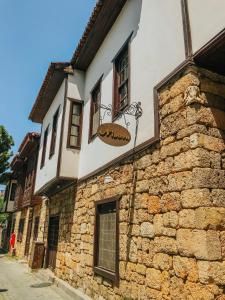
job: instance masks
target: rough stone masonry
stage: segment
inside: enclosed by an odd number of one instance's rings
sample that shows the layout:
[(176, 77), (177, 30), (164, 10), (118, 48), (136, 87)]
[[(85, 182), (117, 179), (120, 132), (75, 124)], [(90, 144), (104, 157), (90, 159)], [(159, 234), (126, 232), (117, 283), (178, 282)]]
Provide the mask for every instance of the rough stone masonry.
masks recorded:
[[(73, 213), (70, 231), (66, 226), (64, 212), (68, 215), (70, 209), (61, 208), (61, 218), (63, 222), (60, 231), (59, 245), (57, 257), (56, 275), (82, 290), (94, 299), (152, 299), (197, 300), (225, 299), (225, 149), (225, 78), (205, 70), (193, 67), (185, 70), (182, 75), (172, 81), (160, 91), (159, 105), (160, 109), (160, 142), (156, 143), (140, 154), (136, 155), (135, 160), (129, 159), (78, 185), (75, 200), (70, 202)], [(95, 211), (94, 202), (109, 197), (121, 195), (119, 215), (119, 284), (115, 285), (101, 276), (93, 274), (93, 243)], [(104, 183), (104, 178), (108, 174), (114, 179), (111, 183)], [(133, 171), (136, 171), (136, 182), (133, 190)], [(134, 202), (130, 202), (132, 192), (135, 193)], [(65, 238), (65, 230), (72, 233)], [(56, 205), (61, 205), (59, 200)]]

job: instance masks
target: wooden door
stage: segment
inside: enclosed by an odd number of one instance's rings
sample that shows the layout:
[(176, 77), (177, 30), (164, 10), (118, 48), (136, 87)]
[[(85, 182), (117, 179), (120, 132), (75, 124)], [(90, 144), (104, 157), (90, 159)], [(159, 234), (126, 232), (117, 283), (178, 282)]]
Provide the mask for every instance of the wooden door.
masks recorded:
[(30, 243), (31, 236), (32, 230), (33, 214), (32, 210), (31, 212), (30, 210), (28, 222), (27, 233), (25, 247), (25, 256), (28, 256), (29, 255)]
[(57, 250), (58, 244), (59, 224), (59, 216), (51, 216), (49, 222), (48, 241), (48, 254), (47, 263), (47, 267), (53, 270), (55, 269), (56, 261)]

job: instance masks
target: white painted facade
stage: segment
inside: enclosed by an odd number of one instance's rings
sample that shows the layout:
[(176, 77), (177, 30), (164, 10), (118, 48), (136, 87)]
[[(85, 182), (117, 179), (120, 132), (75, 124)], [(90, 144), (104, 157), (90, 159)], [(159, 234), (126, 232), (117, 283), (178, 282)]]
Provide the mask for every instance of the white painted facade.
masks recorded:
[[(135, 123), (134, 117), (127, 117), (127, 121), (130, 122), (129, 130), (133, 139), (128, 145), (120, 148), (106, 145), (97, 138), (88, 144), (91, 91), (102, 75), (101, 94), (101, 103), (107, 106), (113, 102), (113, 65), (112, 61), (126, 41), (131, 35), (130, 42), (130, 102), (141, 102), (143, 110), (143, 115), (140, 119), (137, 140), (137, 146), (154, 137), (154, 104), (153, 91), (154, 87), (185, 60), (185, 50), (181, 0), (128, 0), (85, 73), (74, 69), (74, 75), (68, 75), (68, 88), (66, 96), (65, 118), (64, 122), (60, 171), (60, 176), (70, 178), (82, 178), (133, 148), (134, 143)], [(37, 191), (56, 177), (60, 135), (62, 123), (62, 115), (65, 87), (64, 81), (44, 119), (42, 132), (35, 191)], [(188, 0), (193, 49), (195, 53), (225, 27), (225, 0)], [(83, 124), (81, 150), (67, 149), (67, 138), (69, 122), (70, 102), (68, 98), (83, 100), (84, 104), (83, 115)], [(57, 138), (55, 155), (49, 160), (49, 153), (53, 116), (60, 104), (60, 113), (58, 124)], [(44, 167), (40, 169), (44, 130), (50, 123), (46, 155), (46, 161)], [(125, 127), (124, 119), (114, 121)], [(104, 122), (111, 122), (112, 118), (106, 115)], [(216, 18), (210, 18), (216, 11)]]
[[(36, 179), (35, 186), (35, 193), (43, 187), (52, 181), (57, 178), (57, 168), (59, 161), (59, 177), (61, 177), (69, 179), (69, 178), (73, 179), (78, 177), (78, 173), (79, 151), (75, 149), (67, 148), (67, 136), (69, 125), (70, 104), (70, 100), (68, 98), (74, 99), (81, 100), (83, 96), (82, 92), (83, 88), (84, 76), (82, 72), (77, 72), (75, 76), (69, 75), (67, 83), (65, 78), (49, 109), (45, 116), (43, 121), (40, 145), (38, 159)], [(59, 113), (55, 148), (55, 152), (53, 156), (49, 157), (51, 141), (53, 120), (54, 115), (59, 107)], [(41, 162), (43, 147), (44, 134), (47, 127), (48, 127), (48, 134), (46, 151), (45, 162), (43, 167), (41, 169)], [(67, 100), (66, 100), (64, 121), (62, 125), (64, 103), (65, 95)], [(60, 150), (60, 145), (61, 129), (63, 125), (63, 131), (61, 153)], [(67, 92), (65, 93), (65, 87)], [(58, 158), (61, 156), (61, 159)]]
[[(97, 138), (88, 145), (88, 139), (90, 108), (90, 92), (102, 74), (101, 100), (104, 105), (112, 104), (113, 98), (113, 65), (112, 61), (132, 32), (130, 44), (130, 102), (142, 101), (143, 115), (140, 119), (137, 141), (137, 146), (154, 136), (154, 109), (153, 88), (171, 71), (184, 61), (185, 56), (182, 21), (181, 6), (180, 1), (168, 0), (159, 0), (155, 1), (143, 0), (130, 0), (125, 6), (101, 46), (86, 73), (85, 88), (85, 99), (83, 129), (83, 137), (80, 158), (79, 177), (83, 177), (126, 152), (132, 148), (134, 143), (135, 121), (134, 117), (127, 118), (131, 125), (128, 129), (131, 133), (132, 137), (132, 141), (125, 147), (118, 148), (106, 145)], [(125, 126), (124, 120), (122, 119), (115, 122)], [(111, 122), (111, 117), (106, 117), (103, 122)]]
[[(43, 121), (42, 128), (40, 144), (39, 151), (37, 169), (36, 179), (35, 186), (35, 192), (37, 191), (50, 181), (56, 177), (57, 171), (58, 156), (59, 152), (60, 134), (60, 129), (62, 125), (62, 120), (63, 108), (65, 88), (65, 83), (64, 81), (58, 92)], [(55, 153), (50, 159), (49, 157), (51, 141), (52, 127), (53, 121), (53, 117), (56, 112), (59, 107), (58, 126), (55, 149)], [(46, 152), (45, 162), (43, 167), (41, 169), (41, 161), (43, 148), (44, 132), (48, 126), (48, 134)]]
[(193, 53), (195, 53), (225, 28), (225, 0), (188, 0), (189, 13), (191, 30), (192, 40)]
[(77, 71), (74, 76), (68, 75), (68, 82), (67, 97), (65, 115), (63, 134), (61, 159), (60, 174), (61, 177), (72, 178), (77, 178), (79, 169), (79, 157), (80, 151), (76, 149), (71, 148), (67, 148), (67, 139), (69, 127), (70, 104), (71, 100), (68, 99), (80, 100), (82, 101), (84, 97), (83, 93), (84, 89), (84, 76), (83, 72)]

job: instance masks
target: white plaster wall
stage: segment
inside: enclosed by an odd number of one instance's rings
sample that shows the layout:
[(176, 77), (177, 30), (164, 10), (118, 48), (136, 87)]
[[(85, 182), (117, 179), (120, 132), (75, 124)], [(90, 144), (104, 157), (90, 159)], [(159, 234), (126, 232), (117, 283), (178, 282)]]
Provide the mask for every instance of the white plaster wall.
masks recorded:
[(84, 72), (77, 70), (75, 70), (73, 75), (68, 75), (68, 84), (67, 93), (67, 97), (75, 99), (82, 100), (84, 99), (84, 92), (85, 76)]
[(7, 208), (7, 212), (12, 212), (14, 209), (14, 201), (8, 201)]
[(2, 209), (0, 212), (5, 212), (6, 210), (7, 203), (9, 203), (9, 201), (7, 202), (6, 200), (3, 204)]
[[(135, 126), (134, 118), (127, 118), (131, 123), (129, 129), (132, 134), (132, 140), (129, 145), (121, 148), (112, 147), (102, 143), (97, 137), (92, 143), (88, 144), (89, 117), (90, 109), (90, 92), (103, 73), (101, 100), (103, 104), (107, 105), (112, 103), (113, 73), (113, 67), (112, 60), (118, 52), (133, 30), (130, 49), (131, 51), (131, 102), (137, 101), (141, 101), (144, 113), (140, 121), (137, 145), (155, 136), (154, 134), (153, 88), (157, 84), (167, 75), (181, 63), (184, 61), (185, 57), (182, 22), (181, 7), (180, 1), (174, 0), (129, 0), (125, 6), (99, 50), (86, 73), (85, 88), (85, 98), (82, 145), (81, 149), (80, 158), (79, 177), (85, 176), (103, 165), (129, 150), (132, 149), (133, 145)], [(103, 122), (109, 122), (112, 120), (108, 117)], [(119, 124), (124, 125), (123, 120), (118, 121)]]
[(193, 50), (194, 54), (197, 51), (214, 37), (218, 33), (225, 28), (225, 0), (188, 0), (190, 20), (192, 37)]
[[(38, 158), (37, 171), (35, 186), (35, 192), (36, 192), (51, 180), (56, 177), (58, 157), (59, 153), (60, 131), (62, 120), (63, 107), (64, 99), (65, 83), (65, 79), (59, 90), (44, 119), (42, 128), (40, 145)], [(51, 142), (52, 129), (53, 117), (59, 106), (59, 113), (56, 142), (55, 151), (54, 155), (49, 159), (50, 146)], [(45, 162), (44, 166), (40, 169), (43, 145), (44, 132), (48, 125), (49, 125), (46, 153)]]
[[(73, 178), (78, 178), (79, 156), (80, 151), (76, 149), (68, 148), (67, 147), (67, 139), (69, 126), (70, 106), (71, 101), (67, 100), (66, 105), (65, 117), (63, 134), (62, 151), (60, 171), (60, 176), (64, 177)], [(75, 71), (74, 76), (69, 75), (68, 78), (68, 84), (67, 97), (74, 99), (81, 100), (83, 100), (84, 96), (84, 76), (83, 72), (77, 71)]]

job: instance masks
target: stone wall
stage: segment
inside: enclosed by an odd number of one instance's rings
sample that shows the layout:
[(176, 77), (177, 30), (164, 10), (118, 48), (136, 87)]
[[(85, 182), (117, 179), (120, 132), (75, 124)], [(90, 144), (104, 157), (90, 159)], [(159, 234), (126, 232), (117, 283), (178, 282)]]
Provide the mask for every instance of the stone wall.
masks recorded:
[[(30, 209), (26, 208), (25, 209), (15, 212), (13, 217), (15, 218), (15, 229), (14, 231), (16, 235), (15, 250), (16, 248), (16, 255), (18, 258), (22, 258), (24, 257), (26, 238), (27, 234), (27, 230), (29, 214), (29, 210)], [(23, 232), (22, 241), (19, 241), (17, 240), (19, 227), (19, 223), (21, 218), (24, 218), (25, 220), (24, 224), (24, 228)]]
[[(24, 258), (25, 252), (25, 246), (27, 234), (28, 226), (29, 214), (33, 214), (32, 226), (31, 233), (29, 250), (29, 254), (27, 258), (29, 261), (31, 254), (32, 248), (34, 244), (34, 236), (33, 238), (34, 231), (34, 227), (35, 217), (39, 216), (40, 218), (37, 241), (42, 242), (46, 242), (47, 238), (47, 227), (46, 223), (48, 219), (47, 217), (48, 215), (46, 203), (46, 199), (43, 199), (42, 203), (33, 207), (29, 207), (24, 209), (20, 211), (18, 211), (13, 214), (13, 218), (15, 219), (15, 229), (14, 229), (16, 236), (16, 244), (15, 242), (16, 256), (19, 258)], [(19, 228), (19, 223), (21, 218), (25, 219), (23, 234), (22, 241), (17, 241), (18, 232)]]
[(3, 237), (3, 227), (0, 223), (0, 248), (4, 247), (3, 246), (3, 239), (2, 241)]
[(46, 224), (47, 216), (47, 210), (46, 201), (47, 200), (43, 199), (42, 203), (37, 205), (33, 207), (33, 213), (32, 228), (30, 242), (29, 251), (29, 255), (28, 259), (30, 260), (31, 259), (32, 251), (33, 248), (35, 243), (34, 238), (34, 232), (35, 218), (38, 217), (39, 217), (39, 224), (37, 237), (37, 241), (40, 242), (45, 242), (47, 238), (47, 225), (44, 224)]
[[(48, 216), (49, 212), (48, 209), (48, 199), (44, 197), (43, 198), (41, 205), (38, 206), (34, 212), (34, 216), (38, 216), (40, 217), (39, 222), (38, 236), (37, 241), (46, 243), (48, 232)], [(34, 223), (34, 220), (33, 221)]]
[[(72, 240), (72, 233), (71, 229), (72, 229), (74, 210), (75, 200), (75, 190), (74, 186), (66, 189), (60, 192), (53, 196), (49, 200), (49, 210), (48, 212), (49, 216), (59, 215), (60, 218), (59, 229), (58, 246), (56, 262), (56, 272), (57, 276), (62, 277), (71, 278), (71, 272), (70, 268), (73, 268), (73, 263), (71, 259), (74, 250), (74, 246)], [(47, 247), (47, 239), (45, 239), (46, 245)], [(48, 219), (45, 220), (48, 221)]]
[[(59, 248), (57, 259), (56, 274), (74, 286), (79, 288), (95, 299), (194, 299), (220, 299), (224, 299), (225, 281), (225, 119), (225, 78), (201, 69), (189, 68), (160, 92), (160, 141), (135, 158), (134, 162), (130, 159), (78, 185), (72, 224), (71, 219), (72, 213), (68, 208), (74, 204), (69, 202), (67, 211), (65, 202), (59, 196), (57, 207), (64, 211), (64, 217), (60, 224), (61, 230)], [(118, 286), (100, 276), (93, 274), (93, 254), (95, 201), (121, 194), (119, 217), (119, 272), (120, 278)], [(104, 178), (109, 175), (114, 179), (111, 183), (104, 183)], [(133, 170), (135, 170), (136, 180), (133, 191)]]

